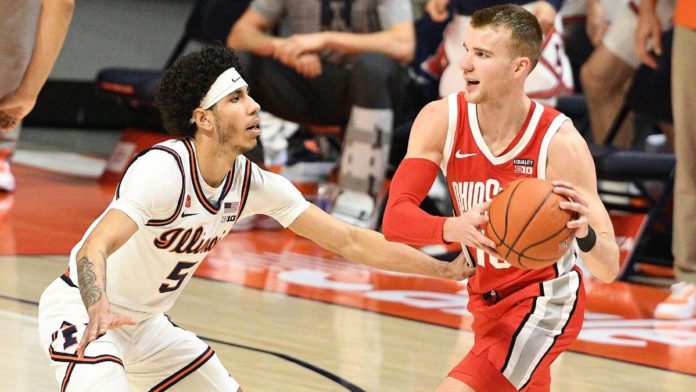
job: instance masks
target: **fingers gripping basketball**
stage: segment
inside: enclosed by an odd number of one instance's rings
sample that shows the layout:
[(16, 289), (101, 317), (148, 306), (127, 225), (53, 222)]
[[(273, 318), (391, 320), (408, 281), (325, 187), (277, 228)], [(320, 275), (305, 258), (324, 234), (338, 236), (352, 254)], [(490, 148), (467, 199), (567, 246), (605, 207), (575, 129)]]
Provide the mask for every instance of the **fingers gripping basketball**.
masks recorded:
[(564, 201), (563, 197), (554, 193), (552, 183), (534, 177), (510, 182), (492, 201), (488, 210), (489, 220), (485, 233), (495, 243), (497, 252), (507, 261), (518, 268), (533, 269), (543, 268), (554, 263), (569, 250), (573, 239), (573, 230), (567, 228), (567, 222), (574, 218), (570, 212), (560, 209), (559, 203)]

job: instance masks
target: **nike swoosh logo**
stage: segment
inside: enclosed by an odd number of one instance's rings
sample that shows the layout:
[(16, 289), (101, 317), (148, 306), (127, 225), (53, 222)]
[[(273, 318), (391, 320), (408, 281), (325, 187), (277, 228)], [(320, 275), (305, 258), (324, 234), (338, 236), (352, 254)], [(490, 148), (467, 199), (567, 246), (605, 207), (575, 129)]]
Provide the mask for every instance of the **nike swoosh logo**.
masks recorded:
[(463, 154), (458, 149), (455, 153), (455, 157), (458, 158), (465, 158), (477, 155), (476, 153), (469, 153)]
[(191, 216), (198, 215), (198, 213), (190, 213), (182, 212), (181, 217), (182, 218), (188, 217)]

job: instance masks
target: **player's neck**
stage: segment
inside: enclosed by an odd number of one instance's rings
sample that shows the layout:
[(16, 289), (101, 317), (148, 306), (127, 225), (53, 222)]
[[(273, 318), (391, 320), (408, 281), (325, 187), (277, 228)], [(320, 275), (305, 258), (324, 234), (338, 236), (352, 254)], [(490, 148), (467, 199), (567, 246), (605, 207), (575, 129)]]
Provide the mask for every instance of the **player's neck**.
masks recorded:
[(497, 154), (505, 150), (516, 136), (523, 124), (527, 116), (532, 101), (526, 96), (521, 97), (517, 96), (508, 96), (498, 101), (487, 102), (477, 105), (477, 114), (479, 126), (481, 130), (483, 138), (486, 144), (493, 153)]
[(531, 100), (526, 96), (511, 96), (509, 95), (498, 100), (482, 103), (477, 105), (477, 112), (478, 122), (483, 134), (495, 138), (504, 137), (511, 134), (516, 135), (526, 118), (531, 105)]
[(226, 177), (228, 172), (232, 169), (234, 162), (239, 154), (236, 154), (231, 152), (223, 153), (217, 144), (213, 143), (208, 143), (203, 140), (199, 140), (191, 139), (196, 149), (197, 160), (199, 169), (203, 180), (209, 185), (214, 188), (220, 186)]

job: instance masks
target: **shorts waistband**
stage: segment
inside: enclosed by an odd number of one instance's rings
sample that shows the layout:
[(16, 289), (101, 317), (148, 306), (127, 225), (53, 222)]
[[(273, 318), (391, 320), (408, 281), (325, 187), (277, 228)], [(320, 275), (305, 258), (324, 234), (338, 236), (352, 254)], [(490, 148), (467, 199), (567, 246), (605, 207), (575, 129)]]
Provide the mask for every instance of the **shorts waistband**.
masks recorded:
[(481, 294), (482, 298), (487, 302), (491, 304), (494, 304), (511, 295), (529, 286), (528, 284), (521, 286), (513, 286), (508, 288), (497, 290), (491, 290), (487, 292)]
[(60, 276), (60, 280), (61, 279), (67, 284), (72, 287), (77, 288), (78, 288), (74, 283), (69, 277), (67, 274), (64, 274)]

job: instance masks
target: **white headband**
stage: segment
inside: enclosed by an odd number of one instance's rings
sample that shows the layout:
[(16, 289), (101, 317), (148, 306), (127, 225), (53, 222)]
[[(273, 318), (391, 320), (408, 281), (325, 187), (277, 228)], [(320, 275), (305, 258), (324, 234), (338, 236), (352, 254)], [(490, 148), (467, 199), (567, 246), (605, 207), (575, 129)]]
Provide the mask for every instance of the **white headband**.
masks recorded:
[(248, 86), (246, 82), (233, 66), (222, 73), (211, 86), (206, 94), (200, 102), (199, 107), (204, 109), (208, 109), (225, 97), (231, 93), (243, 87)]

